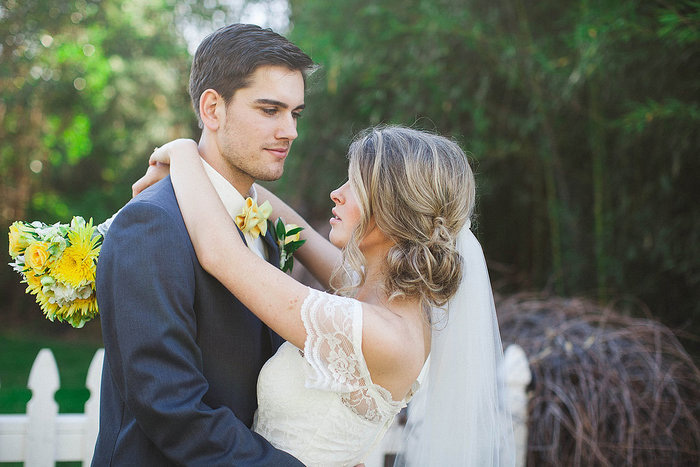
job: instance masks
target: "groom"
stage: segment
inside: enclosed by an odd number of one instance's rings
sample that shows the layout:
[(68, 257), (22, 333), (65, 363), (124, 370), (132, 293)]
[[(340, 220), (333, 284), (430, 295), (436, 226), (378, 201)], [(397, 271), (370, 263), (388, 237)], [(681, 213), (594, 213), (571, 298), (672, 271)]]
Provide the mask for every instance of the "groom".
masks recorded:
[[(168, 177), (140, 194), (124, 207), (113, 222), (103, 245), (97, 272), (97, 291), (105, 349), (100, 412), (100, 429), (92, 465), (116, 465), (301, 465), (295, 458), (272, 447), (265, 439), (250, 430), (256, 408), (256, 382), (260, 369), (282, 341), (199, 265), (182, 218)], [(195, 55), (190, 78), (190, 94), (203, 131), (198, 145), (208, 174), (231, 217), (241, 213), (246, 196), (256, 197), (252, 185), (255, 180), (276, 180), (282, 175), (285, 158), (296, 135), (296, 121), (304, 106), (305, 77), (314, 65), (310, 57), (277, 33), (251, 25), (234, 24), (216, 31), (201, 43)], [(267, 236), (244, 235), (251, 249), (277, 266), (280, 254), (268, 228)], [(231, 263), (231, 267), (246, 268), (245, 264)]]

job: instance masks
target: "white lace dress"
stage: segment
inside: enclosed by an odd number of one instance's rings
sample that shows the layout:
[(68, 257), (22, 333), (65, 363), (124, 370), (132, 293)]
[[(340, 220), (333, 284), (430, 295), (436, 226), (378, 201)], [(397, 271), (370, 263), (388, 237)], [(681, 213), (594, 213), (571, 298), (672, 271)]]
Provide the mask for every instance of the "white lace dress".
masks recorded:
[[(400, 401), (394, 401), (388, 391), (372, 382), (361, 350), (362, 338), (362, 309), (359, 301), (311, 290), (301, 307), (301, 315), (308, 334), (303, 352), (288, 342), (284, 343), (277, 352), (264, 366), (259, 376), (257, 389), (258, 406), (253, 429), (271, 442), (274, 446), (291, 454), (308, 466), (338, 466), (359, 464), (382, 437), (410, 396)], [(418, 389), (415, 382), (411, 395)]]

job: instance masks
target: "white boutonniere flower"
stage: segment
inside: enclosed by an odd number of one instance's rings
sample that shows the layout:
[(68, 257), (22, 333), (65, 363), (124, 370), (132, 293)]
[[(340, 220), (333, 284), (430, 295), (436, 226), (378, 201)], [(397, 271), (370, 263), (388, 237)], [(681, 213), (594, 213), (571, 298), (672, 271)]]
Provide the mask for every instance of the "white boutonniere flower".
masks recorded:
[(291, 272), (294, 264), (293, 253), (306, 242), (300, 239), (300, 232), (304, 229), (294, 224), (285, 224), (281, 218), (278, 218), (272, 231), (280, 251), (280, 269), (284, 272)]

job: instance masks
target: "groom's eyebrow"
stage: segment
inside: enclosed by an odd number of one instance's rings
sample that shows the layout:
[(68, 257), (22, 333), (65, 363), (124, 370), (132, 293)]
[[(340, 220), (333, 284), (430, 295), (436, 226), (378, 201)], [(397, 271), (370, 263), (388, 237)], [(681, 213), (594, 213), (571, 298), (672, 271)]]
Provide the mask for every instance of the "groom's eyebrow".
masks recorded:
[[(260, 98), (255, 100), (255, 103), (259, 104), (272, 105), (285, 109), (289, 108), (289, 105), (283, 102), (272, 99)], [(302, 104), (296, 107), (295, 106), (295, 110), (301, 110), (305, 108), (305, 104)]]

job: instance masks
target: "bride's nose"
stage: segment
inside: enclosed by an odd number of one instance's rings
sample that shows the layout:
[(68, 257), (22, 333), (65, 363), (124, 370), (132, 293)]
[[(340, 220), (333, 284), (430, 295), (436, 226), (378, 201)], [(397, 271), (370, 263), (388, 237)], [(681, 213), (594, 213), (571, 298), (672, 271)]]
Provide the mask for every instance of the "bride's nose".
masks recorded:
[(337, 204), (342, 204), (342, 200), (341, 191), (342, 186), (330, 192), (330, 196), (331, 200)]

